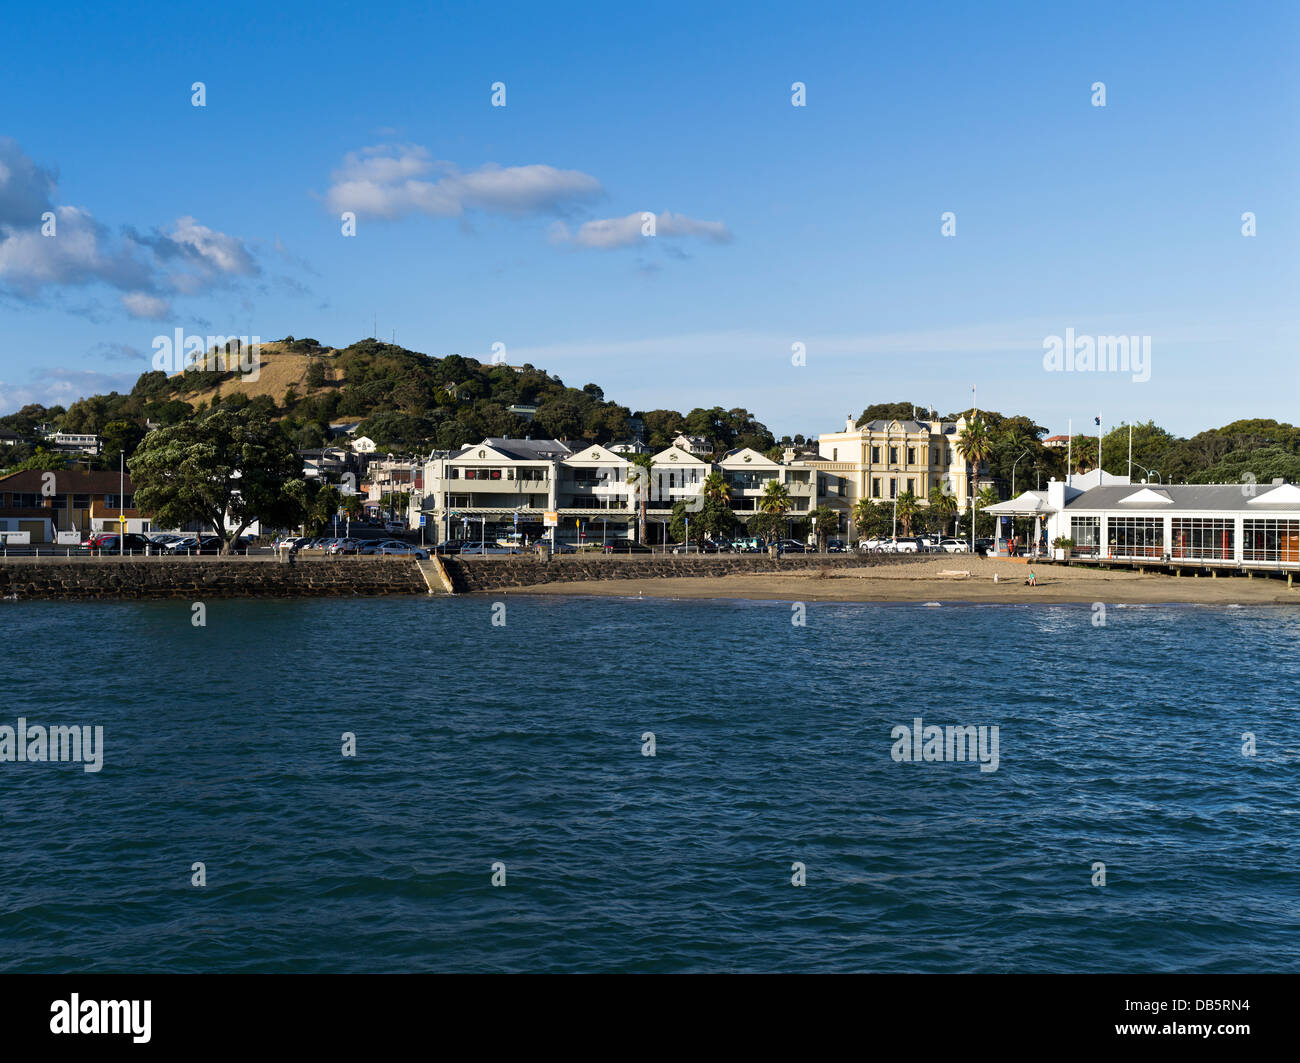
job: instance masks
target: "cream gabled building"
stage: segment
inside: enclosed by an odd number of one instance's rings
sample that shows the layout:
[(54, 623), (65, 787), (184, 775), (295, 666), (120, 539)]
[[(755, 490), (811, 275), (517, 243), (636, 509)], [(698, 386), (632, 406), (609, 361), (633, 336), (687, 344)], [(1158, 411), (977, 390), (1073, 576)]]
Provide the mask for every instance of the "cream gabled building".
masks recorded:
[(957, 448), (957, 441), (967, 424), (964, 414), (955, 421), (925, 421), (909, 419), (874, 420), (858, 427), (851, 417), (847, 419), (844, 431), (819, 435), (819, 468), (843, 479), (847, 492), (839, 504), (848, 510), (863, 497), (885, 504), (909, 491), (925, 504), (932, 487), (946, 485), (956, 499), (959, 509), (965, 509), (968, 500), (966, 466)]

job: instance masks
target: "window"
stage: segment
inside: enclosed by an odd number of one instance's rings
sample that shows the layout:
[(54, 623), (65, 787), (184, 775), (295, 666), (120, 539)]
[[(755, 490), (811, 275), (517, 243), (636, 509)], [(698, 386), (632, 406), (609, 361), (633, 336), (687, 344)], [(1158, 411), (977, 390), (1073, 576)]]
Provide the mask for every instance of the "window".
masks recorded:
[(490, 472), (490, 480), (502, 480), (502, 473), (500, 469), (491, 469)]
[(908, 447), (906, 452), (907, 454), (907, 464), (912, 465), (916, 463), (916, 449), (913, 447)]
[(897, 464), (898, 460), (898, 446), (889, 446), (889, 460), (890, 464)]
[(77, 509), (89, 509), (91, 504), (90, 498), (90, 494), (74, 494), (73, 499), (72, 508)]
[(832, 461), (838, 460), (838, 449), (833, 447), (832, 454)]
[(1230, 560), (1234, 558), (1234, 520), (1227, 519), (1174, 518), (1171, 525), (1170, 555), (1174, 558), (1209, 559), (1225, 559)]
[(1114, 517), (1109, 520), (1110, 553), (1118, 557), (1160, 558), (1163, 554), (1163, 518), (1141, 517)]
[(872, 497), (877, 498), (881, 497), (881, 481), (879, 477), (873, 477), (871, 483), (872, 483), (872, 487), (871, 491)]
[(893, 499), (897, 497), (898, 480), (892, 476), (889, 481), (890, 489), (890, 498)]
[(1248, 519), (1243, 522), (1243, 560), (1252, 561), (1286, 562), (1295, 563), (1300, 562), (1300, 520)]
[(880, 447), (874, 444), (871, 448), (871, 464), (877, 464), (880, 462)]
[(1070, 536), (1074, 543), (1073, 553), (1079, 556), (1088, 557), (1094, 557), (1098, 555), (1100, 535), (1100, 517), (1072, 517)]
[(460, 476), (460, 471), (457, 467), (453, 467), (449, 469), (448, 478), (451, 479), (458, 479)]
[(907, 478), (907, 487), (906, 489), (908, 493), (915, 493), (915, 482), (914, 478)]

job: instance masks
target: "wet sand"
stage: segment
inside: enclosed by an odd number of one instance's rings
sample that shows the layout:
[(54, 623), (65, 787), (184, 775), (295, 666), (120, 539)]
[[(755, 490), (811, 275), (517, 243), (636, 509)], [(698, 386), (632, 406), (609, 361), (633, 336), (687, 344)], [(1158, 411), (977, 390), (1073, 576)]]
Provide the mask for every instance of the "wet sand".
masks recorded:
[[(1245, 604), (1300, 604), (1300, 585), (1288, 590), (1285, 579), (1231, 575), (1193, 577), (1050, 565), (1032, 566), (1008, 560), (950, 555), (901, 565), (812, 571), (692, 577), (605, 580), (546, 584), (509, 590), (510, 594), (806, 601), (883, 602), (1094, 603), (1136, 604), (1191, 603), (1212, 605)], [(1031, 568), (1038, 578), (1036, 588), (1024, 585)], [(944, 571), (969, 572), (969, 576), (941, 575)]]

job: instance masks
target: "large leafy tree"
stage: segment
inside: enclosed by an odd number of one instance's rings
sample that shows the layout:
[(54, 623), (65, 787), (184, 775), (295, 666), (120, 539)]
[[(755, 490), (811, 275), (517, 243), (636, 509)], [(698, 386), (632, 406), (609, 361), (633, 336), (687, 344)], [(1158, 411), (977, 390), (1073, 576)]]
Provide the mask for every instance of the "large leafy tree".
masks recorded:
[(178, 527), (195, 521), (207, 526), (222, 540), (222, 552), (256, 520), (273, 527), (293, 527), (302, 521), (308, 499), (300, 462), (290, 442), (259, 407), (250, 406), (238, 411), (219, 409), (203, 417), (149, 433), (128, 464), (135, 487), (136, 508), (152, 513), (155, 523)]

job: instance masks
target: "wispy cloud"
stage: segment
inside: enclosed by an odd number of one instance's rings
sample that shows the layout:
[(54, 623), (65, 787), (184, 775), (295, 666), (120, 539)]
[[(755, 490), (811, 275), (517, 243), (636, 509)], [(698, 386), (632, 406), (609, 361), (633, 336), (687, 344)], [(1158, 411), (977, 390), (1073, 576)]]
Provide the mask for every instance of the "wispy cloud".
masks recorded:
[(389, 219), (415, 214), (458, 218), (470, 209), (515, 216), (562, 213), (578, 204), (594, 201), (604, 193), (599, 180), (577, 170), (562, 170), (543, 164), (504, 167), (490, 163), (465, 172), (450, 162), (434, 161), (426, 148), (410, 144), (373, 146), (348, 154), (334, 174), (325, 198), (330, 209)]
[[(557, 222), (551, 229), (552, 240), (558, 243), (570, 243), (580, 248), (606, 250), (631, 246), (645, 240), (665, 238), (671, 240), (693, 238), (715, 243), (726, 243), (732, 240), (732, 235), (724, 223), (717, 221), (704, 221), (665, 211), (656, 215), (649, 212), (636, 212), (620, 217), (592, 220), (581, 224), (574, 233), (562, 222)], [(647, 225), (651, 217), (654, 223), (652, 235)]]

